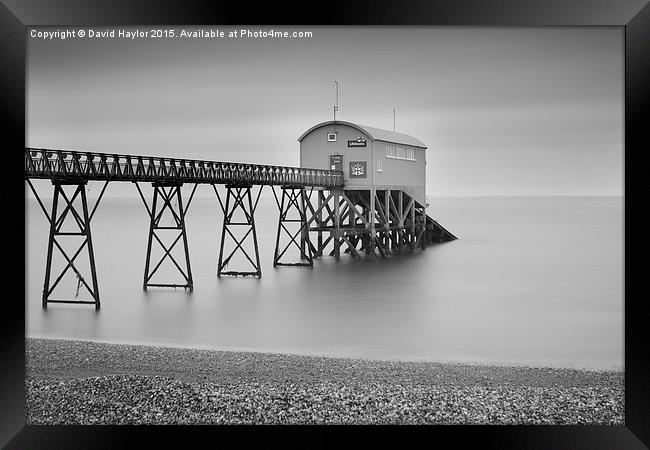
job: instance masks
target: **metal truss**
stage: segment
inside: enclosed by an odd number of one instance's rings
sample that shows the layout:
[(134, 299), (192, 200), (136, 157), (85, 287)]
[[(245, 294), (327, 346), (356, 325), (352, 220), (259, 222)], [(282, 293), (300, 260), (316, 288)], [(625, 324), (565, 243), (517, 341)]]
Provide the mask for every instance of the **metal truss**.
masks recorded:
[[(274, 188), (272, 187), (274, 197), (280, 213), (279, 216), (275, 248), (273, 263), (274, 267), (281, 266), (294, 266), (313, 267), (313, 245), (310, 243), (308, 225), (306, 215), (306, 204), (309, 200), (307, 197), (306, 190), (301, 186), (282, 186), (282, 192), (281, 201), (279, 201)], [(307, 262), (282, 262), (281, 259), (292, 246), (297, 247), (300, 253), (300, 259)], [(280, 249), (281, 236), (285, 234), (290, 238), (284, 247)], [(286, 224), (290, 223), (299, 223), (300, 225), (296, 231), (290, 231)], [(291, 219), (287, 217), (292, 210), (298, 213), (298, 218)], [(300, 235), (300, 241), (297, 240)]]
[[(251, 194), (252, 184), (225, 185), (227, 190), (225, 203), (223, 202), (215, 185), (212, 185), (224, 215), (221, 237), (220, 250), (217, 271), (217, 276), (225, 275), (238, 276), (256, 276), (261, 277), (261, 270), (257, 237), (254, 216), (263, 185), (260, 188), (254, 205)], [(239, 253), (243, 254), (252, 267), (252, 270), (225, 270), (234, 256)], [(227, 234), (234, 243), (234, 248), (224, 259), (224, 249)], [(243, 245), (249, 237), (252, 241), (254, 249), (254, 260)], [(244, 214), (244, 222), (233, 221), (233, 215), (239, 211)], [(245, 233), (240, 239), (235, 236), (234, 229), (244, 227)]]
[(25, 148), (25, 178), (43, 178), (48, 179), (61, 178), (87, 180), (144, 182), (158, 182), (224, 184), (282, 185), (290, 184), (306, 186), (343, 187), (345, 183), (343, 171), (241, 163), (155, 157), (139, 155), (126, 155), (34, 148)]
[[(47, 308), (48, 303), (94, 304), (96, 309), (100, 309), (100, 299), (90, 225), (92, 218), (109, 182), (106, 182), (91, 212), (89, 211), (85, 188), (86, 182), (58, 180), (53, 180), (54, 192), (51, 214), (49, 214), (30, 180), (27, 181), (50, 225), (44, 285), (42, 296), (42, 307)], [(68, 270), (72, 270), (78, 278), (77, 295), (82, 284), (89, 293), (92, 300), (53, 299), (49, 298)], [(71, 258), (57, 239), (58, 236), (76, 236), (84, 238)], [(90, 268), (90, 285), (75, 265), (75, 261), (85, 247), (87, 248)], [(55, 247), (68, 263), (52, 284), (52, 260)], [(62, 231), (62, 226), (70, 215), (79, 231)], [(68, 185), (74, 186), (74, 191), (69, 198), (63, 187)], [(75, 207), (74, 202), (78, 196), (81, 201), (81, 212)], [(65, 203), (65, 207), (59, 211), (59, 204), (61, 200)]]
[[(195, 183), (187, 205), (183, 207), (181, 191), (182, 183), (152, 183), (153, 189), (153, 201), (150, 209), (139, 185), (135, 184), (150, 218), (150, 224), (144, 274), (143, 287), (144, 291), (149, 287), (170, 287), (177, 288), (181, 287), (193, 291), (193, 282), (185, 222), (185, 217), (197, 187)], [(166, 259), (171, 261), (185, 281), (185, 284), (165, 283), (152, 283), (151, 280)], [(154, 239), (162, 247), (164, 254), (151, 271), (151, 252)], [(175, 230), (179, 233), (168, 247), (159, 236), (159, 230)], [(184, 269), (172, 254), (172, 249), (181, 241), (184, 248)], [(161, 226), (160, 221), (165, 211), (169, 211), (174, 221), (174, 226)]]

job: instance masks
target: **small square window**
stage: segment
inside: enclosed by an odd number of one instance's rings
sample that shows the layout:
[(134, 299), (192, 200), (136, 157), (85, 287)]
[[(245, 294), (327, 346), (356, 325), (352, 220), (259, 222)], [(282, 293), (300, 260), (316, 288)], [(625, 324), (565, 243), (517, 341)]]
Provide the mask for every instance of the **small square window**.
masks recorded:
[(335, 142), (336, 140), (336, 133), (328, 133), (327, 136), (327, 140), (330, 142)]

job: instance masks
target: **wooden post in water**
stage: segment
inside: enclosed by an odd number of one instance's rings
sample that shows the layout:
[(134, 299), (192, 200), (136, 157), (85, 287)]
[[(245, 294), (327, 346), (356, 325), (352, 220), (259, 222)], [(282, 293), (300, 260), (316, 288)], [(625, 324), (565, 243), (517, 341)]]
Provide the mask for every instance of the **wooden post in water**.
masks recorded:
[(323, 225), (323, 208), (324, 190), (318, 190), (317, 201), (318, 199), (318, 214), (316, 220), (317, 225), (319, 229), (318, 232), (318, 241), (317, 254), (314, 256), (318, 256), (322, 255), (323, 235), (322, 229)]
[(369, 244), (368, 253), (375, 255), (375, 241), (376, 237), (375, 226), (375, 212), (376, 206), (375, 202), (376, 190), (373, 186), (369, 192), (370, 194), (369, 220)]
[(398, 210), (400, 214), (399, 222), (398, 237), (398, 248), (401, 253), (403, 251), (404, 241), (404, 220), (403, 197), (403, 191), (400, 189), (398, 199)]
[(391, 233), (390, 226), (390, 198), (391, 192), (388, 188), (385, 192), (384, 203), (385, 221), (385, 245), (387, 250), (390, 251), (390, 231)]
[(410, 209), (411, 215), (411, 240), (410, 242), (411, 250), (414, 250), (415, 246), (416, 228), (415, 202), (412, 198), (411, 203), (411, 211)]
[(338, 191), (334, 195), (334, 254), (336, 261), (340, 260), (340, 247), (341, 243), (340, 234), (340, 206), (339, 208), (340, 195)]

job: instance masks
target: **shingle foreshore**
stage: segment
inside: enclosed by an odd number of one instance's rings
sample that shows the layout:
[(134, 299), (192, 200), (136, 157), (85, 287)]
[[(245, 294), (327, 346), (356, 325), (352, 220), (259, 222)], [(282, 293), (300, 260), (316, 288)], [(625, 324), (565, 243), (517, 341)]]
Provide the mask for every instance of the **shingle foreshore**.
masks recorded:
[(218, 351), (29, 338), (26, 342), (26, 420), (28, 424), (624, 424), (624, 372), (420, 362), (382, 361), (263, 353)]

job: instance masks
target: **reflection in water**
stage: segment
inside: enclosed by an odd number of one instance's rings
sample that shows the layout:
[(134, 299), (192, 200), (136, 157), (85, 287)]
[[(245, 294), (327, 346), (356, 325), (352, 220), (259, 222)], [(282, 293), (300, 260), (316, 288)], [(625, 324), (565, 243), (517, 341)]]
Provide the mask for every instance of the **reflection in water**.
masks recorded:
[[(263, 278), (215, 277), (222, 217), (215, 199), (195, 198), (187, 218), (194, 291), (167, 289), (141, 290), (149, 219), (138, 199), (119, 199), (106, 197), (92, 222), (102, 305), (99, 313), (87, 305), (52, 305), (44, 312), (40, 306), (47, 242), (47, 224), (34, 200), (29, 203), (27, 221), (27, 319), (29, 336), (77, 338), (113, 342), (146, 343), (180, 346), (395, 359), (472, 361), (594, 368), (621, 368), (623, 364), (623, 337), (622, 198), (431, 198), (430, 214), (461, 239), (411, 255), (355, 260), (346, 254), (338, 264), (328, 255), (315, 262), (314, 268), (271, 267), (278, 214), (272, 198), (261, 199), (256, 214)], [(63, 295), (74, 295), (74, 287), (63, 285)]]

